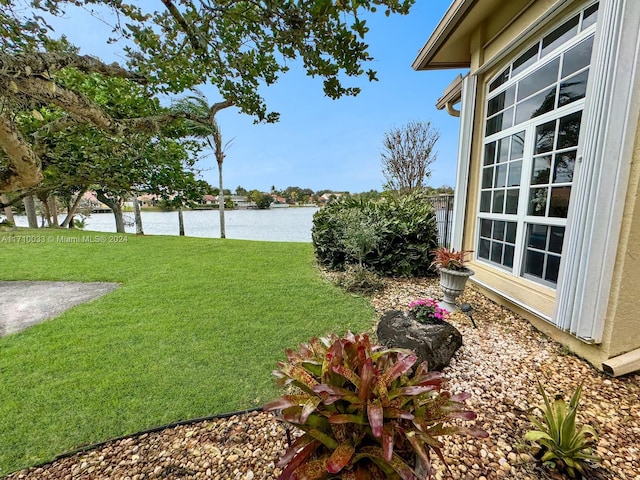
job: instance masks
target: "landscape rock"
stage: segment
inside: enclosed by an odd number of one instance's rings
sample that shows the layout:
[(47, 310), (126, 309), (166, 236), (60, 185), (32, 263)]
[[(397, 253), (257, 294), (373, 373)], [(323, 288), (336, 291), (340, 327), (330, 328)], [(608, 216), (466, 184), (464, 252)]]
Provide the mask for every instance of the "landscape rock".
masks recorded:
[(454, 354), (462, 345), (462, 335), (454, 326), (449, 323), (442, 321), (431, 323), (422, 323), (417, 321), (414, 316), (406, 312), (392, 310), (382, 315), (377, 328), (377, 336), (380, 343), (388, 347), (405, 348), (414, 351), (418, 357), (416, 365), (424, 361), (428, 362), (429, 370), (439, 371), (448, 366)]

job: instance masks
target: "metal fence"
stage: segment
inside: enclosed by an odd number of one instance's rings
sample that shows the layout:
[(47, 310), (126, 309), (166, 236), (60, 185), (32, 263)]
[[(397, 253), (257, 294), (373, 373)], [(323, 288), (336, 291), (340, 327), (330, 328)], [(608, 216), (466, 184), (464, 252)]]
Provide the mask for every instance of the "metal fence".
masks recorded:
[(444, 195), (431, 196), (427, 198), (432, 204), (435, 210), (438, 232), (438, 245), (450, 248), (453, 223), (453, 209), (454, 195)]

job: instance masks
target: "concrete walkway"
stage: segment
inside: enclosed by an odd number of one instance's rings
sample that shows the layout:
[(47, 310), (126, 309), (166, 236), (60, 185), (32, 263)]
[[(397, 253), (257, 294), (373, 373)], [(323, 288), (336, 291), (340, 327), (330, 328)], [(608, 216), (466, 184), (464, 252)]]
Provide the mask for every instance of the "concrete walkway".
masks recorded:
[(18, 332), (41, 322), (55, 317), (72, 307), (89, 301), (111, 292), (116, 289), (119, 285), (115, 283), (98, 283), (31, 281), (0, 281), (0, 337)]

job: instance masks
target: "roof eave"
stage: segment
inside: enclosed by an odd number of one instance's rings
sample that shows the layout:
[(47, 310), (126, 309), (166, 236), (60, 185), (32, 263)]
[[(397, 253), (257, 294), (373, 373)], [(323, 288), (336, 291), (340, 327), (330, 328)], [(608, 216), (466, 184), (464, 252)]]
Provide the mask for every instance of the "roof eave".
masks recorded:
[(413, 70), (426, 70), (452, 68), (465, 68), (469, 67), (469, 62), (444, 63), (446, 62), (432, 63), (433, 59), (450, 36), (458, 27), (477, 0), (454, 0), (449, 8), (423, 47), (422, 47), (412, 65)]

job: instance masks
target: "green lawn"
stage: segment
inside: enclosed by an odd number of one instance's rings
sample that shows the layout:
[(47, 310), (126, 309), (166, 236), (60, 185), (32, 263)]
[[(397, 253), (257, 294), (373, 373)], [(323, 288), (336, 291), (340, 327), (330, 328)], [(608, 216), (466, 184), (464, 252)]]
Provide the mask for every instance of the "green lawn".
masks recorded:
[[(122, 286), (114, 292), (25, 331), (0, 339), (0, 475), (47, 460), (69, 449), (179, 420), (256, 407), (278, 394), (270, 374), (287, 347), (293, 347), (315, 335), (370, 330), (374, 311), (366, 300), (347, 295), (319, 278), (310, 244), (257, 242), (179, 237), (125, 237), (126, 243), (109, 243), (109, 234), (47, 230), (21, 230), (17, 233), (0, 233), (0, 280), (54, 280), (119, 282)], [(62, 238), (85, 240), (96, 235), (107, 242), (65, 243)], [(24, 243), (40, 236), (44, 243)]]

